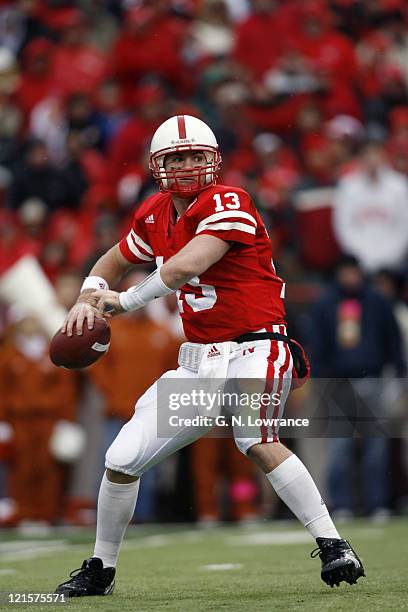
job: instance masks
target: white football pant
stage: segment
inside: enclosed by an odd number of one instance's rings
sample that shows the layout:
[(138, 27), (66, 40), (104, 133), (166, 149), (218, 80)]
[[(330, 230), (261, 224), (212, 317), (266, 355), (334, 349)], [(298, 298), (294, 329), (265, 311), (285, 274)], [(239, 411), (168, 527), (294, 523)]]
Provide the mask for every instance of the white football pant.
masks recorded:
[[(195, 441), (209, 431), (213, 427), (193, 426), (176, 427), (173, 435), (169, 437), (158, 437), (158, 423), (157, 394), (158, 380), (140, 397), (136, 404), (134, 416), (123, 427), (106, 453), (106, 468), (133, 476), (140, 476), (150, 468), (178, 450)], [(228, 364), (227, 382), (233, 379), (258, 379), (263, 382), (263, 392), (275, 397), (277, 393), (280, 398), (279, 404), (272, 402), (267, 406), (261, 406), (253, 417), (281, 419), (285, 403), (290, 390), (293, 363), (287, 342), (272, 340), (240, 343)], [(245, 438), (241, 426), (234, 424), (233, 429), (235, 442), (240, 451), (245, 454), (256, 443), (278, 441), (278, 426), (271, 425), (251, 426), (250, 431), (251, 437), (247, 437), (249, 429), (245, 426)], [(198, 379), (198, 374), (180, 366), (178, 369), (166, 372), (159, 380), (168, 379)], [(202, 414), (197, 406), (190, 406), (188, 416), (193, 418)], [(237, 408), (233, 410), (234, 417), (242, 411), (243, 418), (247, 420), (248, 408)], [(273, 331), (285, 334), (285, 325), (273, 325)]]

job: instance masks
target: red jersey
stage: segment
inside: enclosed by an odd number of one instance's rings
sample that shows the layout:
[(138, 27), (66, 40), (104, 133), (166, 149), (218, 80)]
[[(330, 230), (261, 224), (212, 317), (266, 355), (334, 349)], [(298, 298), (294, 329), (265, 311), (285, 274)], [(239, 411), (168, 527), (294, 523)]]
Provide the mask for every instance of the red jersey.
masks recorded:
[(283, 303), (284, 283), (276, 274), (272, 258), (271, 244), (263, 222), (250, 197), (243, 189), (216, 184), (200, 193), (176, 222), (174, 205), (170, 193), (158, 193), (148, 198), (135, 213), (130, 232), (119, 243), (120, 250), (126, 259), (137, 265), (155, 261), (159, 266), (179, 251), (193, 238), (198, 235), (209, 234), (232, 244), (226, 254), (199, 277), (195, 277), (178, 290), (178, 302), (186, 338), (193, 342), (205, 343), (227, 341), (241, 334), (284, 322), (285, 312)]

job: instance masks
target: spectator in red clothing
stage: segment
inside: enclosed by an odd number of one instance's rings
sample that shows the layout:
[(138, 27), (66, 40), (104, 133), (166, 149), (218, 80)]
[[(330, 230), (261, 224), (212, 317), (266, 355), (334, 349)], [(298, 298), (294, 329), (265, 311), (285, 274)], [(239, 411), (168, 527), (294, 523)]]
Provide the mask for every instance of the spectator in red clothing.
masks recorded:
[(68, 134), (66, 144), (67, 152), (72, 158), (77, 160), (87, 180), (90, 185), (109, 185), (111, 182), (111, 176), (110, 167), (108, 161), (101, 151), (89, 145), (86, 138), (87, 133), (84, 134), (80, 131), (73, 130)]
[(47, 245), (51, 246), (43, 250), (42, 257), (42, 262), (48, 273), (48, 276), (54, 278), (56, 274), (67, 267), (81, 268), (83, 262), (90, 252), (93, 246), (92, 235), (92, 224), (95, 220), (95, 216), (91, 219), (87, 219), (85, 213), (77, 214), (65, 209), (61, 209), (53, 214), (49, 222), (47, 230)]
[(80, 91), (92, 93), (98, 86), (106, 74), (106, 68), (107, 56), (98, 49), (87, 43), (84, 17), (79, 9), (67, 9), (64, 18), (60, 18), (58, 25), (60, 39), (55, 51), (53, 65), (53, 79), (56, 88), (64, 94)]
[(319, 103), (326, 117), (330, 118), (340, 113), (349, 114), (360, 118), (360, 109), (358, 100), (353, 91), (357, 76), (357, 64), (352, 42), (345, 36), (333, 28), (332, 21), (332, 15), (323, 1), (313, 1), (299, 5), (300, 30), (289, 34), (287, 41), (288, 48), (296, 50), (303, 58), (311, 72), (318, 81), (320, 90)]
[(166, 117), (168, 113), (168, 104), (165, 91), (157, 84), (145, 84), (138, 87), (133, 96), (133, 104), (137, 112), (126, 122), (121, 127), (111, 142), (108, 153), (111, 161), (114, 180), (119, 181), (123, 176), (138, 170), (146, 164), (144, 158), (150, 141), (151, 135)]
[(390, 137), (387, 144), (387, 148), (390, 154), (390, 158), (394, 169), (407, 175), (408, 177), (408, 105), (406, 106), (395, 107), (389, 114)]
[(331, 161), (331, 175), (337, 179), (355, 169), (357, 163), (355, 155), (365, 135), (363, 124), (353, 117), (346, 115), (339, 115), (325, 123), (324, 130), (325, 135), (328, 140), (328, 149), (327, 153)]
[(123, 27), (112, 50), (110, 67), (112, 75), (120, 81), (123, 86), (125, 100), (131, 104), (133, 95), (138, 82), (147, 75), (159, 77), (175, 88), (182, 90), (189, 79), (182, 57), (181, 51), (186, 39), (186, 23), (171, 15), (167, 2), (155, 0), (154, 2), (145, 2), (140, 6), (132, 7), (125, 13)]
[(304, 171), (295, 187), (290, 194), (293, 213), (292, 231), (293, 235), (293, 245), (301, 262), (309, 269), (324, 271), (330, 270), (338, 259), (340, 252), (332, 230), (332, 217), (333, 189), (335, 182), (334, 168), (331, 145), (329, 138), (321, 134), (315, 133), (313, 138), (309, 136), (303, 148), (303, 155)]
[(392, 18), (387, 20), (382, 27), (382, 31), (388, 36), (391, 41), (390, 47), (388, 51), (388, 56), (390, 59), (392, 64), (396, 64), (403, 73), (405, 82), (408, 87), (408, 35), (407, 31), (408, 11), (405, 3), (401, 4), (401, 10), (395, 12)]
[(391, 132), (391, 136), (393, 139), (397, 139), (401, 141), (408, 141), (408, 105), (404, 106), (400, 106), (396, 107), (390, 112), (389, 117), (389, 123)]
[(8, 210), (0, 209), (0, 274), (4, 273), (11, 266), (22, 257), (26, 255), (37, 255), (39, 251), (37, 243), (33, 241), (25, 235), (19, 224), (17, 215)]
[(289, 133), (294, 129), (297, 115), (304, 106), (325, 90), (326, 84), (320, 75), (316, 74), (312, 65), (296, 50), (286, 49), (280, 56), (273, 67), (265, 73), (263, 80), (263, 91), (258, 92), (258, 96), (255, 95), (250, 111), (250, 117), (263, 130), (276, 132), (280, 134)]
[(369, 122), (384, 124), (388, 113), (393, 106), (405, 104), (408, 102), (407, 92), (403, 72), (396, 62), (387, 53), (390, 47), (390, 41), (386, 35), (378, 31), (370, 33), (363, 38), (357, 48), (359, 61), (358, 83), (363, 99), (364, 118)]
[(292, 151), (284, 145), (280, 138), (271, 133), (263, 133), (254, 138), (253, 147), (256, 157), (256, 174), (257, 178), (255, 192), (258, 196), (259, 207), (267, 213), (264, 217), (269, 232), (274, 245), (274, 254), (278, 253), (283, 244), (287, 241), (290, 233), (289, 227), (290, 225), (289, 194), (299, 179), (299, 165)]
[(327, 136), (320, 134), (315, 134), (309, 136), (303, 147), (302, 156), (303, 168), (304, 170), (301, 182), (313, 183), (323, 187), (334, 184), (335, 180), (335, 174), (333, 170), (333, 163), (330, 142)]
[(302, 3), (300, 7), (300, 21), (301, 27), (295, 38), (290, 39), (291, 45), (301, 53), (303, 57), (307, 58), (318, 74), (328, 75), (333, 78), (341, 81), (343, 85), (350, 86), (355, 80), (357, 67), (354, 49), (351, 41), (345, 36), (335, 30), (332, 25), (332, 16), (325, 2), (315, 1)]
[(36, 38), (25, 47), (22, 57), (22, 70), (20, 82), (16, 94), (17, 102), (19, 106), (24, 112), (27, 120), (35, 105), (42, 100), (57, 92), (54, 78), (52, 65), (53, 61), (54, 46), (48, 39), (42, 38)]
[(316, 138), (320, 138), (323, 130), (323, 118), (321, 110), (316, 100), (310, 100), (301, 107), (296, 117), (296, 126), (295, 143), (301, 159), (302, 159), (308, 150), (310, 144), (313, 146), (316, 141)]
[(294, 20), (290, 12), (291, 7), (285, 7), (284, 3), (279, 3), (274, 0), (251, 0), (251, 12), (247, 19), (237, 26), (236, 33), (235, 47), (233, 53), (233, 58), (246, 69), (254, 81), (261, 82), (265, 72), (273, 66), (282, 52), (282, 37), (279, 33), (294, 29)]

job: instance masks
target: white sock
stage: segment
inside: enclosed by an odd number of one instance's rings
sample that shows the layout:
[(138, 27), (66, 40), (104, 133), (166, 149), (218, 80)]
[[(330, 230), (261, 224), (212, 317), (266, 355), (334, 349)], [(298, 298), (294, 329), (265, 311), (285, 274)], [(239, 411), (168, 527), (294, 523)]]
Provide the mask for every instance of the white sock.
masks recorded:
[(291, 455), (272, 471), (265, 475), (278, 495), (306, 528), (315, 539), (319, 537), (326, 538), (340, 538), (336, 529), (313, 479), (304, 465), (297, 456)]
[(140, 480), (125, 484), (120, 484), (109, 481), (105, 473), (102, 479), (98, 498), (96, 539), (94, 552), (93, 556), (101, 558), (105, 567), (115, 567), (124, 535), (127, 527), (134, 513), (139, 488)]

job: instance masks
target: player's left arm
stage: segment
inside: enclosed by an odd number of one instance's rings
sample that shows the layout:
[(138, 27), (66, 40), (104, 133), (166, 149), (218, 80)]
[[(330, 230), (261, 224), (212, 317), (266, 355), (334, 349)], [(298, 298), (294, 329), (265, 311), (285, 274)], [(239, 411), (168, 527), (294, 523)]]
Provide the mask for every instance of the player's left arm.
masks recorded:
[(118, 314), (125, 311), (137, 310), (152, 300), (177, 290), (194, 277), (200, 275), (222, 258), (231, 247), (231, 243), (214, 236), (204, 234), (196, 236), (190, 241), (177, 253), (141, 283), (121, 293), (103, 290), (94, 292), (93, 297), (99, 297), (97, 307), (102, 310), (107, 306), (113, 309), (112, 314)]

